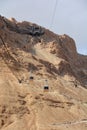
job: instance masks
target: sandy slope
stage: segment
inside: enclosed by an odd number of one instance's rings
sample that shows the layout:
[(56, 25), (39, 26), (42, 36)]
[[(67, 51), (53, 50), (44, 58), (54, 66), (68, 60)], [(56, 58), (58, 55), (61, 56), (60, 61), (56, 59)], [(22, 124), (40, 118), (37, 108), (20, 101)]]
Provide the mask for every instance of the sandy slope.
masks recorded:
[[(3, 61), (2, 65), (4, 65), (4, 70), (3, 68), (1, 73), (0, 71), (0, 107), (1, 119), (0, 117), (1, 123), (1, 129), (4, 130), (20, 130), (18, 129), (27, 130), (25, 129), (34, 130), (49, 130), (53, 129), (60, 130), (64, 129), (67, 130), (69, 129), (72, 130), (76, 129), (77, 130), (87, 129), (87, 104), (86, 106), (87, 98), (87, 90), (86, 90), (80, 86), (77, 88), (72, 87), (69, 83), (65, 83), (64, 80), (59, 77), (56, 82), (55, 80), (51, 81), (49, 79), (50, 91), (48, 92), (43, 92), (43, 80), (41, 79), (36, 79), (32, 82), (19, 84), (17, 80), (16, 80), (14, 76), (8, 68)], [(5, 76), (4, 77), (3, 70), (5, 74)], [(63, 84), (64, 82), (64, 87), (61, 83)], [(56, 83), (54, 85), (53, 81), (54, 82)]]

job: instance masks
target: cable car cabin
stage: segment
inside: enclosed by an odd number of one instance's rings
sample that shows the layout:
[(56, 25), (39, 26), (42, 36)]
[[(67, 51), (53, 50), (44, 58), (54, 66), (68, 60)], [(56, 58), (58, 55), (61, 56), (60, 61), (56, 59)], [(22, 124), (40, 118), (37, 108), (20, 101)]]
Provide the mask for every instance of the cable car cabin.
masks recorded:
[(29, 79), (32, 80), (35, 78), (32, 76), (31, 75)]
[(18, 79), (18, 82), (21, 83), (22, 83), (22, 80)]
[(17, 82), (22, 83), (23, 82), (23, 78), (17, 80), (19, 81)]
[(34, 77), (32, 76), (29, 77), (29, 82), (32, 83), (33, 83), (34, 79)]
[(44, 86), (44, 92), (48, 92), (49, 90), (49, 86)]

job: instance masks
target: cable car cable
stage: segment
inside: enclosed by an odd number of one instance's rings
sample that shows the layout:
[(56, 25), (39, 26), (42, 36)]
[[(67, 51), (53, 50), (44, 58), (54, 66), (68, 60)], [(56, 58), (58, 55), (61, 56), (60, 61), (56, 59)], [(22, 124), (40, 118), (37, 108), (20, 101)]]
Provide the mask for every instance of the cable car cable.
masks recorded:
[(56, 0), (53, 12), (51, 23), (50, 25), (50, 29), (51, 29), (54, 21), (56, 11), (58, 2), (58, 0)]

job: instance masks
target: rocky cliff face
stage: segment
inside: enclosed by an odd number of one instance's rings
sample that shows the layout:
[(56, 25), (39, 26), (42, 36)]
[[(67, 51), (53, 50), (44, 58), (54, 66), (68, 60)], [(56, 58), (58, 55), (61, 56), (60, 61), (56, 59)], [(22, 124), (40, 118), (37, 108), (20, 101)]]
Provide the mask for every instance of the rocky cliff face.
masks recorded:
[[(87, 68), (86, 66), (87, 62), (87, 57), (85, 56), (81, 56), (81, 55), (77, 53), (75, 43), (73, 39), (66, 35), (65, 34), (61, 36), (53, 33), (48, 30), (44, 29), (45, 31), (45, 33), (43, 35), (39, 36), (33, 36), (30, 34), (27, 33), (31, 30), (30, 29), (29, 27), (33, 26), (37, 26), (38, 29), (38, 25), (33, 24), (26, 22), (24, 22), (20, 23), (13, 19), (9, 20), (3, 17), (0, 17), (0, 29), (1, 27), (0, 35), (1, 39), (0, 40), (0, 44), (2, 45), (4, 40), (4, 42), (5, 44), (11, 53), (15, 53), (13, 57), (18, 59), (17, 64), (19, 64), (20, 63), (23, 68), (23, 66), (27, 66), (24, 68), (30, 69), (28, 65), (29, 63), (30, 65), (30, 61), (28, 62), (27, 60), (26, 65), (24, 64), (26, 63), (22, 63), (21, 58), (23, 58), (21, 54), (19, 59), (18, 49), (22, 51), (22, 52), (26, 52), (33, 56), (33, 58), (36, 57), (35, 61), (42, 65), (42, 69), (44, 68), (48, 70), (48, 73), (46, 70), (46, 73), (52, 77), (54, 75), (51, 73), (54, 73), (55, 77), (59, 75), (69, 75), (73, 76), (85, 87), (87, 83), (86, 82), (87, 76), (85, 72), (86, 72)], [(46, 57), (45, 60), (42, 56), (40, 60), (40, 58), (37, 57), (36, 51), (39, 53), (38, 50), (40, 51), (43, 50), (43, 54), (44, 54), (47, 56), (44, 57)], [(55, 56), (55, 57), (56, 64), (54, 64), (52, 60), (55, 58), (52, 59), (51, 60), (45, 53), (49, 53), (51, 55)], [(35, 72), (41, 70), (41, 67), (39, 70), (39, 67), (35, 67), (37, 68), (35, 71)], [(46, 59), (47, 58), (49, 58), (49, 61), (47, 60)], [(41, 54), (38, 54), (40, 57)], [(57, 59), (60, 58), (60, 60)], [(35, 30), (38, 31), (40, 30)], [(41, 61), (42, 60), (44, 61)], [(43, 63), (40, 63), (41, 62)], [(46, 63), (47, 62), (49, 63)]]
[[(23, 130), (29, 129), (30, 130), (49, 130), (53, 129), (58, 130), (63, 129), (68, 130), (68, 129), (72, 130), (76, 129), (77, 130), (83, 129), (86, 130), (87, 116), (86, 117), (87, 111), (87, 89), (86, 91), (87, 85), (87, 56), (85, 56), (78, 54), (76, 48), (75, 43), (73, 39), (66, 35), (58, 35), (38, 25), (27, 22), (17, 22), (13, 17), (9, 20), (4, 17), (0, 16), (0, 75), (0, 86), (1, 92), (0, 90), (1, 95), (0, 100), (0, 128), (3, 130), (13, 130), (11, 129), (19, 130), (19, 128)], [(44, 85), (49, 85), (49, 92), (44, 92)], [(32, 81), (28, 78), (31, 76), (34, 77)], [(47, 79), (49, 83), (45, 83), (45, 79)]]

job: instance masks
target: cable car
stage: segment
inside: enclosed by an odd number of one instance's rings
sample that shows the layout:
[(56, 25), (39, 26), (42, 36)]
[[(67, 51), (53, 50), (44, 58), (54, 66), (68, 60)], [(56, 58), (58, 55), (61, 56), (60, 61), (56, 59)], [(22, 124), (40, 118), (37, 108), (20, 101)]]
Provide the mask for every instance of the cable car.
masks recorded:
[(34, 76), (32, 75), (32, 71), (31, 69), (29, 79), (30, 83), (32, 83), (34, 79)]
[(35, 78), (32, 76), (30, 76), (30, 80), (33, 80)]
[(48, 92), (49, 90), (48, 82), (49, 81), (45, 80), (44, 91), (44, 92)]

